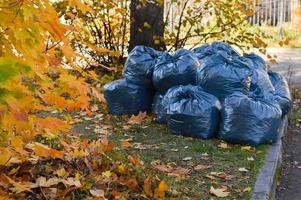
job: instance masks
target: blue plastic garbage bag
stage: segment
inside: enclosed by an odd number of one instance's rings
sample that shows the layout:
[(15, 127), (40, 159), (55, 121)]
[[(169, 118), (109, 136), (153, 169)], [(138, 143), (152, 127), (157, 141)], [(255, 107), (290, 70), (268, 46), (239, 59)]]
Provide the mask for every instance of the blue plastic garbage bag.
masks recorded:
[(195, 137), (199, 138), (206, 139), (214, 137), (217, 133), (219, 122), (219, 113), (221, 106), (218, 98), (208, 93), (204, 92), (202, 88), (198, 86), (188, 85), (184, 86), (177, 86), (169, 90), (164, 98), (167, 102), (167, 98), (168, 96), (167, 115), (167, 123), (172, 133), (187, 136)]
[(279, 104), (282, 110), (282, 112), (283, 116), (287, 114), (291, 110), (292, 104), (292, 100), (288, 84), (284, 77), (279, 74), (279, 73), (271, 71), (269, 71), (268, 74), (273, 85), (275, 89), (275, 93), (274, 98)]
[(123, 73), (123, 78), (132, 83), (148, 87), (152, 87), (152, 76), (154, 68), (154, 65), (158, 56), (159, 56), (163, 53), (158, 51), (157, 51), (152, 48), (144, 46), (136, 46), (129, 54), (127, 60), (125, 64), (125, 69)]
[(221, 121), (219, 134), (219, 138), (232, 143), (236, 143), (254, 146), (261, 144), (270, 143), (277, 141), (281, 122), (281, 118), (282, 112), (280, 107), (277, 102), (261, 98), (250, 98), (245, 95), (241, 93), (234, 93), (226, 98), (224, 101), (222, 110), (221, 111)]
[(227, 54), (233, 57), (240, 56), (240, 55), (232, 46), (227, 43), (223, 42), (213, 42), (211, 45), (212, 48), (215, 52), (222, 51), (226, 52)]
[(266, 65), (267, 67), (265, 60), (261, 57), (258, 55), (254, 53), (248, 53), (250, 54), (245, 54), (242, 56), (246, 59), (246, 63), (247, 61), (249, 65), (250, 66), (254, 69), (261, 69), (266, 71)]
[(228, 44), (223, 42), (213, 42), (211, 45), (207, 44), (205, 44), (199, 47), (193, 49), (193, 51), (196, 55), (198, 59), (199, 59), (201, 63), (203, 58), (204, 59), (211, 55), (212, 55), (218, 52), (224, 52), (224, 53), (234, 57), (236, 56), (240, 56), (240, 54), (232, 47)]
[(240, 58), (241, 57), (236, 56), (232, 56), (226, 53), (222, 52), (218, 52), (208, 57), (211, 59), (204, 59), (201, 63), (201, 67), (197, 71), (197, 85), (201, 86), (205, 91), (217, 97), (222, 101), (226, 97), (231, 94), (235, 92), (241, 92), (245, 94), (248, 94), (250, 88), (252, 72), (248, 66), (249, 65)]
[(177, 85), (184, 85), (191, 84), (195, 85), (196, 81), (196, 71), (199, 66), (199, 62), (197, 58), (194, 53), (188, 50), (184, 49), (179, 49), (181, 50), (176, 51), (173, 55), (166, 52), (161, 55), (158, 59), (156, 63), (153, 75), (153, 83), (156, 89), (162, 94), (166, 92), (170, 87)]
[(207, 44), (205, 44), (199, 47), (195, 48), (192, 50), (200, 61), (208, 56), (212, 55), (213, 53), (214, 55), (213, 49), (212, 51), (211, 45)]
[(161, 124), (165, 124), (166, 122), (166, 106), (163, 101), (164, 95), (160, 94), (158, 91), (155, 95), (152, 106), (152, 110), (156, 115), (156, 121)]
[(252, 80), (250, 88), (250, 96), (266, 98), (268, 94), (269, 95), (275, 92), (275, 90), (273, 86), (265, 69), (266, 64), (264, 60), (259, 56), (253, 53), (249, 54), (245, 54), (241, 59), (247, 63), (249, 67), (252, 72)]
[(117, 80), (109, 83), (104, 86), (104, 96), (107, 102), (109, 109), (110, 114), (115, 114), (119, 115), (126, 114), (137, 114), (141, 111), (142, 112), (151, 110), (151, 106), (154, 94), (153, 90), (146, 87), (141, 86), (130, 83), (125, 80)]

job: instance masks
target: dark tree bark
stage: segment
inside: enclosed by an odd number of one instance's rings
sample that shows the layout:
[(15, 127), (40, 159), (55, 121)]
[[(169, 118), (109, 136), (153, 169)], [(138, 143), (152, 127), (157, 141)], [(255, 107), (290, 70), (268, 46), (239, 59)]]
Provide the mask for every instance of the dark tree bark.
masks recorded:
[(161, 6), (156, 3), (151, 2), (141, 3), (141, 0), (131, 0), (130, 10), (131, 12), (131, 19), (130, 36), (129, 51), (131, 51), (135, 46), (139, 45), (143, 45), (152, 47), (158, 50), (165, 50), (166, 48), (163, 37), (164, 31), (164, 24), (163, 20), (164, 10), (164, 5)]

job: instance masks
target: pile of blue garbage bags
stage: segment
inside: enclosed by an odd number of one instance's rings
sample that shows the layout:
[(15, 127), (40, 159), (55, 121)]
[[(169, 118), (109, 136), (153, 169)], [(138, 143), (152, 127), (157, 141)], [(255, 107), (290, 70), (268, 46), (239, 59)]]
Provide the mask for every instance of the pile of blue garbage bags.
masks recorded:
[(280, 74), (266, 69), (267, 65), (264, 59), (254, 53), (242, 55), (227, 43), (219, 42), (214, 42), (210, 44), (206, 44), (191, 50), (181, 49), (173, 53), (157, 51), (149, 47), (143, 46), (138, 46), (129, 53), (123, 74), (123, 79), (114, 81), (104, 86), (104, 95), (111, 114), (121, 115), (126, 114), (137, 114), (141, 112), (152, 112), (156, 114), (156, 121), (161, 124), (166, 124), (173, 134), (206, 139), (217, 137), (228, 142), (256, 146), (260, 144), (272, 143), (277, 141), (282, 118), (291, 110), (292, 102), (288, 85), (285, 79)]

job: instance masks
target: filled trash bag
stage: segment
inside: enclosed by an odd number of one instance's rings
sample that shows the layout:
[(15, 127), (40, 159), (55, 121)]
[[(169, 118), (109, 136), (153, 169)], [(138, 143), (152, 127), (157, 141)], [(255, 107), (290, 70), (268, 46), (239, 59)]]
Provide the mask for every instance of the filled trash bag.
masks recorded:
[(246, 61), (249, 65), (250, 66), (254, 69), (261, 69), (266, 71), (266, 65), (267, 67), (265, 60), (261, 57), (258, 55), (254, 53), (250, 53), (248, 54), (244, 54), (243, 56), (246, 60)]
[(292, 100), (288, 84), (284, 77), (282, 76), (278, 73), (271, 71), (269, 71), (268, 74), (271, 81), (275, 89), (275, 93), (274, 98), (279, 104), (282, 110), (282, 112), (283, 116), (287, 114), (291, 110), (292, 104)]
[(156, 63), (153, 75), (153, 83), (156, 89), (162, 94), (166, 92), (170, 87), (177, 85), (184, 85), (191, 84), (195, 85), (196, 81), (196, 71), (199, 66), (199, 62), (197, 58), (193, 52), (183, 49), (179, 49), (181, 50), (176, 51), (173, 55), (166, 52), (161, 55), (158, 59)]
[(202, 88), (198, 86), (187, 85), (185, 86), (177, 86), (168, 91), (163, 100), (168, 101), (167, 110), (167, 123), (172, 133), (181, 135), (194, 137), (206, 139), (211, 138), (215, 136), (217, 132), (219, 123), (219, 113), (221, 106), (219, 100), (214, 96), (208, 93), (204, 92)]
[(197, 71), (197, 85), (201, 86), (205, 91), (217, 97), (222, 101), (226, 97), (231, 94), (235, 92), (241, 92), (245, 94), (248, 94), (250, 88), (252, 72), (248, 66), (249, 65), (239, 57), (235, 56), (234, 57), (223, 52), (218, 52), (210, 56), (210, 59), (204, 59), (201, 63), (201, 67)]
[(193, 49), (193, 51), (196, 55), (199, 60), (202, 61), (202, 59), (206, 59), (205, 58), (218, 52), (223, 52), (229, 55), (230, 56), (240, 56), (240, 54), (232, 47), (228, 44), (223, 42), (213, 42), (211, 45), (207, 44), (205, 44), (199, 47)]
[(269, 95), (275, 92), (275, 90), (265, 69), (266, 65), (265, 61), (259, 56), (253, 53), (249, 54), (244, 54), (244, 56), (240, 58), (249, 65), (249, 67), (252, 72), (252, 79), (250, 89), (250, 96), (266, 98), (268, 94)]
[(217, 52), (222, 51), (226, 52), (227, 54), (233, 57), (240, 56), (240, 55), (232, 46), (227, 43), (223, 42), (214, 42), (211, 44), (211, 48), (212, 46), (213, 51)]
[(153, 91), (148, 88), (130, 83), (125, 80), (117, 80), (112, 82), (105, 85), (104, 88), (104, 96), (107, 102), (109, 109), (110, 114), (115, 114), (119, 115), (126, 114), (138, 114), (139, 112), (150, 111), (152, 103), (153, 97)]
[(159, 56), (163, 53), (158, 51), (157, 51), (152, 48), (144, 46), (136, 46), (129, 54), (127, 60), (125, 64), (125, 69), (123, 73), (123, 78), (132, 83), (148, 87), (152, 87), (152, 76), (154, 68), (154, 65), (158, 56)]
[(200, 61), (206, 57), (211, 55), (215, 52), (213, 51), (212, 50), (211, 45), (207, 44), (205, 44), (199, 47), (195, 48), (192, 50)]
[(166, 106), (163, 102), (164, 95), (163, 95), (158, 92), (155, 95), (152, 106), (152, 110), (156, 115), (156, 122), (160, 123), (161, 124), (165, 124), (166, 122)]
[(261, 144), (269, 143), (277, 141), (281, 122), (281, 118), (282, 112), (280, 107), (277, 102), (260, 98), (256, 99), (250, 98), (245, 95), (241, 93), (234, 93), (226, 98), (224, 101), (222, 110), (221, 111), (221, 121), (219, 134), (219, 138), (232, 143), (236, 143), (249, 145), (254, 146)]

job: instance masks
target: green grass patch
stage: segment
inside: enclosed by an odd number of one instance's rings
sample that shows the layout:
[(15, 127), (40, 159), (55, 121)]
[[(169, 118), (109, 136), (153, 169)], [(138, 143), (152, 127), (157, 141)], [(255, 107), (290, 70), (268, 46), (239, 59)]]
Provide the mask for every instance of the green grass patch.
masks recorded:
[[(242, 150), (240, 145), (232, 145), (228, 144), (228, 148), (223, 149), (217, 146), (222, 142), (216, 139), (208, 140), (204, 140), (173, 135), (165, 125), (158, 125), (150, 120), (141, 125), (134, 126), (127, 130), (121, 128), (125, 123), (123, 117), (112, 117), (111, 123), (113, 124), (114, 130), (109, 139), (117, 144), (117, 150), (111, 153), (113, 159), (121, 160), (126, 159), (128, 154), (138, 154), (146, 167), (154, 176), (164, 180), (168, 183), (172, 196), (178, 196), (182, 199), (208, 199), (212, 197), (209, 193), (210, 187), (218, 188), (226, 185), (230, 194), (229, 199), (250, 199), (253, 191), (244, 191), (249, 187), (253, 188), (258, 173), (264, 161), (265, 155), (268, 145), (263, 145), (249, 151)], [(152, 162), (158, 160), (164, 165), (170, 165), (191, 170), (187, 175), (181, 176), (176, 176), (171, 173), (165, 173), (154, 169)], [(215, 172), (221, 172), (234, 177), (228, 180), (222, 178), (211, 176)], [(76, 128), (79, 132), (83, 133), (90, 132), (83, 128), (89, 126), (89, 122), (85, 122)], [(203, 170), (193, 170), (196, 165), (209, 165), (213, 167)], [(120, 145), (123, 140), (129, 141), (133, 146), (129, 148), (125, 148)], [(88, 134), (83, 134), (85, 138), (96, 139), (98, 135)], [(244, 168), (249, 171), (243, 172), (238, 169)]]

